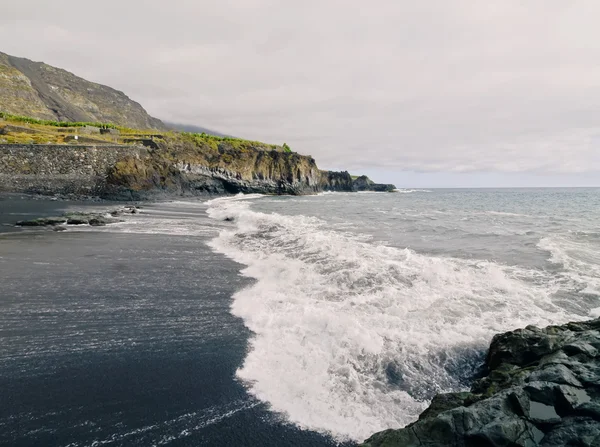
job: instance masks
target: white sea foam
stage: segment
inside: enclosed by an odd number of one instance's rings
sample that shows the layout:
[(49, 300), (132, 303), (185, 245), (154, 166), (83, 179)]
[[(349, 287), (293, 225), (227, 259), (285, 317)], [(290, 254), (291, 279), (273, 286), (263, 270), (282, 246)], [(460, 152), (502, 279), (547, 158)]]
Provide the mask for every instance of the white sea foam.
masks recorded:
[(517, 217), (521, 217), (529, 218), (534, 217), (526, 214), (508, 212), (498, 211), (487, 211), (482, 214), (496, 215), (496, 216)]
[(492, 262), (428, 256), (410, 250), (378, 245), (351, 233), (332, 231), (323, 220), (310, 217), (260, 213), (252, 210), (248, 201), (226, 199), (210, 202), (208, 215), (216, 219), (232, 218), (235, 222), (210, 243), (214, 249), (247, 266), (242, 273), (257, 280), (253, 285), (235, 294), (232, 310), (254, 333), (249, 352), (237, 375), (249, 388), (250, 392), (299, 426), (330, 433), (339, 439), (361, 440), (377, 430), (403, 426), (415, 419), (435, 392), (459, 389), (465, 385), (463, 374), (473, 371), (493, 334), (529, 324), (546, 325), (580, 318), (555, 305), (550, 297), (560, 286), (542, 271), (501, 265)]
[(397, 188), (399, 189), (395, 189), (394, 192), (405, 193), (415, 193), (419, 192), (424, 193), (428, 193), (432, 192), (431, 190), (423, 189), (409, 189)]
[(564, 275), (574, 282), (575, 287), (579, 288), (581, 292), (600, 296), (600, 252), (598, 244), (593, 244), (584, 240), (576, 240), (575, 235), (562, 234), (564, 235), (554, 235), (543, 238), (539, 242), (538, 247), (548, 251), (551, 255), (549, 260), (554, 263), (563, 265), (565, 271)]

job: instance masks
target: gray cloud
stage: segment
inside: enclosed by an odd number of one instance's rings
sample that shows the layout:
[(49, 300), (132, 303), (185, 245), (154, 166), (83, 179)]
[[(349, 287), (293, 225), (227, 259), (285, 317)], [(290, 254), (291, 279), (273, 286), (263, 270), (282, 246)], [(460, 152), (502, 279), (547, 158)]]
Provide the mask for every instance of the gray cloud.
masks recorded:
[(0, 15), (0, 38), (5, 52), (44, 61), (121, 90), (144, 105), (152, 115), (171, 121), (195, 124), (248, 138), (289, 144), (297, 151), (315, 156), (321, 166), (354, 169), (459, 172), (489, 171), (572, 174), (600, 172), (600, 32), (596, 22), (600, 14), (600, 3), (593, 0), (568, 2), (552, 0), (485, 2), (469, 0), (415, 2), (386, 0), (371, 3), (355, 0), (329, 0), (294, 2), (268, 0), (206, 1), (105, 0), (101, 7), (83, 6), (86, 2), (69, 0), (15, 2)]

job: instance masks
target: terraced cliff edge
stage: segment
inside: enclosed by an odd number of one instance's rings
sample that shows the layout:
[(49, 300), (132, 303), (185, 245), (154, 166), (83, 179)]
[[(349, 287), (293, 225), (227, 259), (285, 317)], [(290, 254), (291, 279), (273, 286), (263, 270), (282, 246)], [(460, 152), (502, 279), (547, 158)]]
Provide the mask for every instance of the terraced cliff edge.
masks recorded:
[(542, 329), (532, 326), (495, 336), (492, 340), (485, 364), (489, 374), (475, 382), (470, 392), (440, 394), (434, 398), (429, 408), (422, 413), (418, 421), (400, 430), (387, 430), (376, 434), (364, 442), (363, 447), (448, 446), (452, 447), (491, 446), (600, 446), (600, 318), (592, 321), (553, 326)]
[[(139, 200), (175, 196), (192, 196), (210, 194), (260, 193), (267, 194), (312, 194), (326, 190), (334, 191), (377, 190), (394, 190), (394, 185), (378, 185), (362, 177), (358, 183), (346, 172), (319, 171), (314, 158), (285, 150), (279, 146), (225, 137), (171, 132), (159, 134), (136, 134), (107, 129), (113, 133), (89, 134), (90, 128), (84, 128), (85, 133), (74, 140), (73, 135), (51, 130), (0, 123), (0, 140), (3, 136), (13, 144), (0, 144), (0, 191), (52, 195), (95, 196), (113, 200)], [(40, 142), (48, 140), (46, 144), (30, 144), (34, 141)], [(88, 140), (90, 144), (77, 144)], [(28, 144), (16, 143), (25, 140)]]

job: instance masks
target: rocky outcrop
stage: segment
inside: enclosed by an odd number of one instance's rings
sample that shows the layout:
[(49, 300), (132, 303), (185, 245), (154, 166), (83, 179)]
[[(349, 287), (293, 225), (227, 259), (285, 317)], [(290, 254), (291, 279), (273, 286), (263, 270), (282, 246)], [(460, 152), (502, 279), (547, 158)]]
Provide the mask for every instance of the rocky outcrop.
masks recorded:
[(418, 421), (401, 430), (389, 430), (375, 434), (365, 442), (364, 447), (456, 446), (600, 446), (600, 318), (589, 322), (573, 323), (541, 329), (533, 326), (494, 336), (486, 360), (487, 375), (475, 382), (470, 392), (443, 394), (436, 396), (427, 410), (422, 413)]
[(16, 222), (16, 226), (25, 227), (52, 227), (56, 229), (72, 225), (77, 226), (81, 225), (98, 226), (104, 226), (109, 224), (123, 222), (119, 217), (127, 214), (139, 214), (139, 208), (135, 206), (127, 206), (102, 212), (90, 213), (84, 213), (80, 212), (72, 213), (66, 213), (60, 216), (38, 218)]
[(354, 178), (346, 171), (339, 172), (333, 171), (321, 171), (321, 188), (326, 191), (351, 192), (349, 191), (358, 192), (370, 191), (377, 192), (391, 192), (396, 190), (395, 185), (389, 184), (379, 184), (374, 182), (365, 175)]
[(148, 157), (124, 157), (108, 170), (105, 191), (105, 195), (114, 198), (143, 199), (160, 195), (185, 195), (254, 193), (273, 194), (311, 194), (320, 191), (321, 174), (313, 157), (282, 151), (278, 147), (243, 140), (199, 138), (195, 136), (175, 134), (166, 136), (157, 143), (157, 149), (149, 151)]
[(0, 111), (41, 119), (61, 121), (110, 123), (137, 129), (166, 129), (165, 125), (159, 120), (150, 116), (140, 104), (130, 99), (123, 93), (106, 86), (87, 81), (66, 71), (40, 62), (36, 62), (0, 53)]
[(171, 195), (231, 194), (242, 193), (283, 194), (299, 195), (316, 193), (320, 191), (353, 191), (353, 180), (347, 172), (320, 171), (312, 157), (283, 151), (278, 147), (250, 141), (231, 139), (199, 138), (194, 135), (164, 135), (148, 158), (130, 157), (121, 160), (108, 171), (105, 195), (114, 198), (140, 200), (162, 194)]
[(353, 181), (351, 175), (346, 171), (339, 172), (333, 171), (321, 171), (321, 175), (320, 184), (322, 190), (327, 191), (345, 192), (353, 190)]
[(396, 189), (395, 185), (391, 184), (379, 184), (374, 182), (366, 176), (362, 175), (353, 180), (352, 185), (352, 189), (355, 191), (363, 191), (386, 192), (392, 192)]

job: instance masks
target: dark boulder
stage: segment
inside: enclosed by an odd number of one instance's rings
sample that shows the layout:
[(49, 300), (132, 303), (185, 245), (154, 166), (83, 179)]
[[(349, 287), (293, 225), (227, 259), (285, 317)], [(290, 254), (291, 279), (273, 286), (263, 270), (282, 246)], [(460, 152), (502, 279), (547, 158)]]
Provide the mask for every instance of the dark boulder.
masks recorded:
[(487, 375), (474, 383), (470, 393), (450, 393), (436, 396), (428, 409), (423, 412), (418, 421), (400, 430), (387, 430), (373, 435), (362, 445), (369, 447), (449, 446), (454, 447), (491, 446), (600, 446), (600, 319), (592, 321), (553, 326), (542, 329), (530, 326), (493, 337), (486, 360)]

